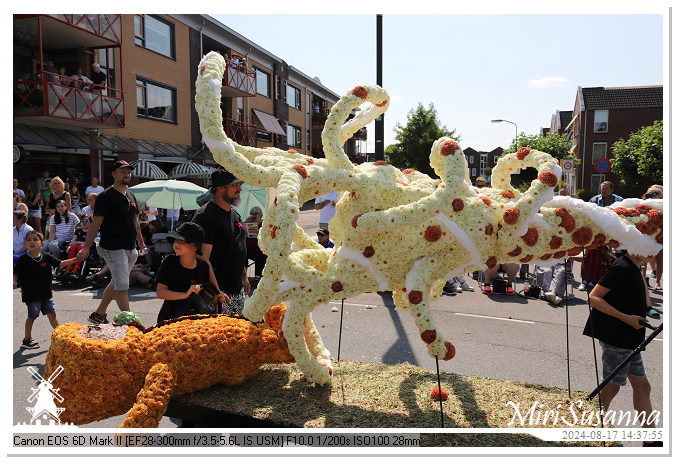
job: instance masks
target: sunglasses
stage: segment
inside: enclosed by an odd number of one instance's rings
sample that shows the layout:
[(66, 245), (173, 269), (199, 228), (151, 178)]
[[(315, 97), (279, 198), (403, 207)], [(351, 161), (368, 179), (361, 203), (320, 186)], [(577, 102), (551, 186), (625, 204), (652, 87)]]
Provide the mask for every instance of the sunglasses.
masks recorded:
[(89, 219), (85, 219), (81, 220), (81, 223), (91, 223), (91, 220)]

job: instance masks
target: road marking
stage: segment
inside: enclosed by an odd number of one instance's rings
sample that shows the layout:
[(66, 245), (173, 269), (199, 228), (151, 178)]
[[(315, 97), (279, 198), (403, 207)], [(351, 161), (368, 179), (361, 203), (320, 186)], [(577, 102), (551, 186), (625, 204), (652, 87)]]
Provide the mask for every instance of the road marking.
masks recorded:
[(456, 315), (472, 317), (491, 319), (500, 320), (504, 321), (517, 322), (531, 324), (535, 324), (535, 322), (533, 321), (529, 321), (514, 319), (510, 319), (506, 318), (481, 315), (472, 314), (460, 313), (453, 313)]

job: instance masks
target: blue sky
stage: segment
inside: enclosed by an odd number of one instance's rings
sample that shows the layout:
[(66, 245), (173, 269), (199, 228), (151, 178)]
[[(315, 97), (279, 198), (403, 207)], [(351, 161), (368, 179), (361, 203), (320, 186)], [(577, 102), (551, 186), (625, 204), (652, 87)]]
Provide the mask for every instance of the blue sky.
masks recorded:
[[(414, 15), (384, 14), (383, 19), (383, 86), (391, 96), (391, 104), (385, 116), (385, 138), (387, 145), (395, 141), (394, 125), (398, 122), (405, 125), (408, 111), (421, 102), (426, 105), (433, 101), (443, 125), (462, 136), (462, 146), (488, 151), (498, 146), (506, 147), (514, 137), (515, 129), (510, 123), (491, 124), (490, 119), (505, 119), (517, 123), (519, 132), (537, 133), (540, 127), (549, 127), (551, 115), (557, 110), (572, 110), (578, 86), (624, 86), (663, 84), (663, 18), (660, 14), (574, 15), (555, 14), (499, 15)], [(318, 76), (324, 85), (341, 95), (359, 84), (376, 82), (375, 48), (376, 20), (373, 14), (349, 15), (213, 15), (214, 18), (268, 50), (311, 77)], [(372, 123), (369, 127), (368, 151), (374, 151), (374, 128)]]

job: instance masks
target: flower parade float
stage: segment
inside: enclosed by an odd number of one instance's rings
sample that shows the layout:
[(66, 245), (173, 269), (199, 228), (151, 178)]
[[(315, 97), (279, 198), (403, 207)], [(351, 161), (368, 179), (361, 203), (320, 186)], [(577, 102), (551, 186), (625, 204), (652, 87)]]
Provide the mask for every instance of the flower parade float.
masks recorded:
[[(264, 323), (256, 324), (241, 317), (218, 315), (187, 316), (163, 322), (147, 329), (134, 322), (121, 326), (110, 325), (86, 326), (72, 322), (57, 327), (53, 332), (44, 370), (48, 377), (60, 366), (65, 369), (53, 383), (65, 400), (59, 406), (66, 408), (60, 417), (63, 421), (79, 425), (127, 413), (121, 426), (138, 428), (157, 427), (171, 397), (204, 389), (217, 384), (238, 385), (255, 376), (263, 364), (294, 362), (281, 329), (285, 305), (277, 305), (264, 314)], [(309, 332), (316, 331), (310, 326)]]
[[(371, 291), (392, 291), (395, 305), (411, 313), (430, 355), (446, 361), (455, 357), (455, 346), (438, 332), (430, 311), (430, 302), (440, 296), (442, 287), (449, 277), (488, 268), (504, 262), (536, 263), (549, 266), (570, 255), (604, 244), (643, 256), (655, 255), (662, 247), (662, 200), (627, 199), (608, 208), (569, 197), (553, 197), (561, 172), (557, 159), (545, 153), (526, 147), (500, 158), (492, 173), (492, 188), (473, 188), (464, 154), (457, 142), (447, 137), (435, 141), (429, 159), (438, 180), (410, 168), (402, 171), (382, 161), (353, 165), (343, 151), (343, 143), (355, 132), (381, 115), (389, 106), (389, 96), (382, 87), (368, 85), (355, 87), (332, 107), (321, 136), (326, 159), (311, 158), (290, 150), (242, 146), (229, 139), (223, 131), (220, 98), (225, 61), (217, 52), (210, 52), (199, 62), (195, 104), (204, 141), (219, 164), (249, 184), (268, 188), (264, 223), (259, 233), (259, 246), (268, 256), (259, 286), (245, 305), (244, 316), (258, 321), (269, 306), (285, 301), (288, 307), (282, 329), (291, 353), (309, 381), (325, 385), (332, 376), (331, 358), (317, 331), (305, 336), (305, 324), (313, 324), (311, 314), (317, 305)], [(340, 194), (335, 216), (328, 225), (337, 248), (325, 250), (296, 224), (301, 204), (333, 190)], [(512, 172), (531, 167), (539, 172), (525, 193), (514, 188), (510, 182)], [(361, 107), (357, 114), (347, 122), (353, 109)]]

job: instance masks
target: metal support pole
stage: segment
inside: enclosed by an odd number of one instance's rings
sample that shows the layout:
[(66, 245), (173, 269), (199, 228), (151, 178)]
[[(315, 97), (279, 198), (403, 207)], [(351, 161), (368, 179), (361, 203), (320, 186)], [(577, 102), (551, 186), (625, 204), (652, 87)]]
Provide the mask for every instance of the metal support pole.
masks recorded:
[[(377, 46), (376, 55), (376, 82), (378, 86), (383, 86), (382, 77), (382, 15), (378, 14), (376, 17), (376, 48)], [(384, 160), (384, 113), (380, 117), (375, 120), (375, 160)]]

